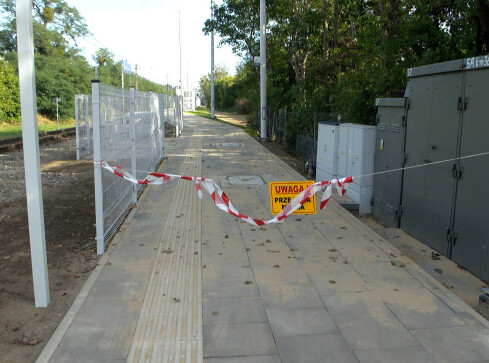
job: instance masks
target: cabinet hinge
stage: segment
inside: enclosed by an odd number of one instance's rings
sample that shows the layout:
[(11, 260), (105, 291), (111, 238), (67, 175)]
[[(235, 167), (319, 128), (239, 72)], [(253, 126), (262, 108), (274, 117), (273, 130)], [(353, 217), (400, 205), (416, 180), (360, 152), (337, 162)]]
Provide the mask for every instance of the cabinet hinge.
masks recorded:
[(460, 111), (465, 111), (467, 109), (468, 99), (469, 101), (468, 97), (459, 97), (458, 99), (457, 110)]
[(398, 209), (395, 213), (395, 219), (396, 221), (400, 221), (401, 218), (403, 214), (404, 208), (402, 205), (400, 206), (399, 207), (399, 211)]
[(448, 226), (446, 229), (446, 239), (449, 244), (455, 244), (458, 238), (458, 231), (452, 231)]
[(452, 176), (456, 179), (461, 179), (461, 178), (464, 168), (462, 165), (457, 164), (453, 164), (452, 171)]
[(452, 236), (452, 244), (456, 244), (456, 242), (458, 238), (458, 231), (453, 231)]

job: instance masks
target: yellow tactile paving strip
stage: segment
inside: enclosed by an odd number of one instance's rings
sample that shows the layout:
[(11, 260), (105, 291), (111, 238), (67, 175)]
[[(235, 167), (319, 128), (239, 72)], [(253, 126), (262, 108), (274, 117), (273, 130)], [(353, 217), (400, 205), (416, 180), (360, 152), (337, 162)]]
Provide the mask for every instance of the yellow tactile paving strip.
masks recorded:
[[(167, 222), (162, 236), (157, 255), (145, 295), (144, 301), (127, 362), (203, 362), (203, 356), (201, 255), (201, 211), (200, 202), (194, 190), (194, 184), (185, 180), (179, 180), (176, 189)], [(182, 164), (181, 175), (200, 176), (201, 170), (201, 157), (202, 137), (195, 134), (190, 137), (185, 159)]]

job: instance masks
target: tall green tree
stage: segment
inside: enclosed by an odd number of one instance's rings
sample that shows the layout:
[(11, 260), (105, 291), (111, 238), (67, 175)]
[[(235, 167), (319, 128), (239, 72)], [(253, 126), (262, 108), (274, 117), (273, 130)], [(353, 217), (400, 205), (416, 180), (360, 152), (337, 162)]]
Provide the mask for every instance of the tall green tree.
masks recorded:
[[(375, 111), (374, 98), (388, 96), (391, 91), (402, 91), (406, 84), (406, 69), (416, 66), (488, 53), (489, 27), (489, 0), (269, 0), (267, 4), (267, 49), (268, 99), (269, 107), (332, 112), (342, 114), (344, 120), (362, 123), (373, 123)], [(224, 0), (221, 5), (214, 5), (215, 19), (206, 21), (204, 32), (216, 31), (221, 37), (222, 42), (233, 46), (236, 52), (243, 55), (244, 66), (240, 67), (235, 81), (239, 93), (241, 83), (249, 85), (254, 80), (255, 88), (259, 86), (257, 69), (252, 66), (252, 59), (259, 51), (258, 0)], [(258, 93), (249, 91), (249, 96), (255, 99), (251, 102), (256, 105)]]
[[(61, 98), (59, 105), (59, 114), (62, 119), (74, 117), (74, 93), (88, 93), (90, 89), (90, 81), (92, 73), (91, 68), (76, 46), (76, 40), (80, 37), (90, 34), (85, 22), (76, 8), (69, 6), (64, 0), (33, 0), (33, 24), (38, 112), (50, 118), (56, 118), (56, 104), (53, 98)], [(0, 53), (17, 69), (15, 10), (15, 0), (0, 0), (0, 7), (4, 14), (0, 36)]]
[(20, 116), (20, 107), (19, 84), (18, 78), (14, 68), (7, 61), (0, 59), (0, 122), (7, 122), (18, 121)]
[[(211, 74), (209, 73), (206, 75), (202, 76), (199, 82), (200, 92), (202, 103), (209, 107), (211, 106)], [(215, 87), (220, 80), (227, 79), (230, 77), (228, 70), (222, 65), (217, 64), (214, 70)], [(217, 95), (215, 91), (215, 96), (216, 98), (215, 102), (215, 106), (218, 107)], [(221, 88), (223, 87), (221, 83)]]

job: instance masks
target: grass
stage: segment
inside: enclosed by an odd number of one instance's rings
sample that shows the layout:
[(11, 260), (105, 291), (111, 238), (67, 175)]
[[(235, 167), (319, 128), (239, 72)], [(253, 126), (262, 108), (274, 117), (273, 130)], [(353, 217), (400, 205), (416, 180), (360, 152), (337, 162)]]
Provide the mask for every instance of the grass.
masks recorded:
[[(18, 123), (0, 123), (0, 140), (21, 137), (22, 135), (22, 125), (19, 121)], [(50, 120), (38, 114), (38, 127), (39, 133), (56, 130), (57, 128), (57, 124), (56, 120)], [(70, 119), (65, 121), (60, 121), (59, 125), (60, 129), (74, 127), (75, 125), (75, 119)]]
[(226, 124), (243, 129), (243, 130), (251, 136), (256, 136), (259, 134), (255, 130), (247, 126), (243, 126), (234, 124), (223, 120), (216, 117), (217, 118), (212, 118), (210, 112), (206, 108), (201, 106), (202, 107), (197, 107), (197, 111), (186, 111), (186, 112), (197, 116), (202, 117), (209, 119)]

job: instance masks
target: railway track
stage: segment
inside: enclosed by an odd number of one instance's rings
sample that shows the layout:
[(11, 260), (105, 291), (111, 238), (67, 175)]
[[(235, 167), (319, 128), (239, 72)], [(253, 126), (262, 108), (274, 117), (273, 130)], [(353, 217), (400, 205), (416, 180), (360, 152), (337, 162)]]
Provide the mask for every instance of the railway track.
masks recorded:
[[(43, 143), (52, 141), (58, 139), (65, 138), (63, 137), (71, 136), (76, 134), (76, 127), (71, 127), (73, 128), (68, 128), (46, 132), (40, 133), (39, 136), (39, 143)], [(23, 148), (23, 140), (21, 136), (17, 138), (13, 138), (0, 140), (0, 153), (1, 153)]]

